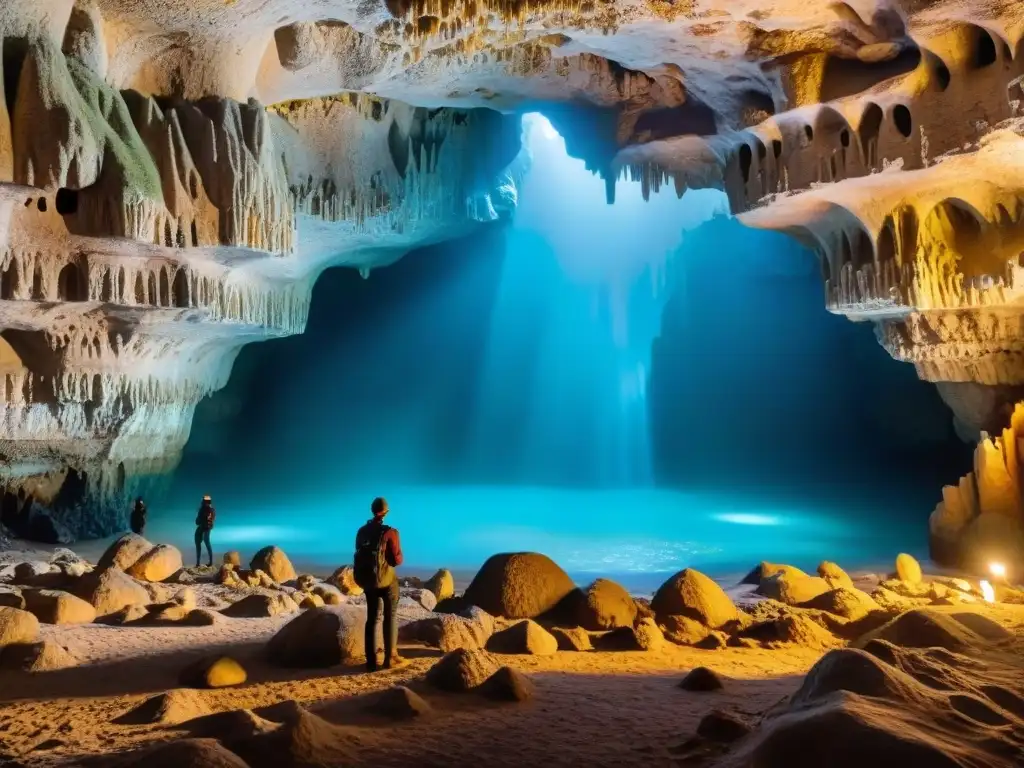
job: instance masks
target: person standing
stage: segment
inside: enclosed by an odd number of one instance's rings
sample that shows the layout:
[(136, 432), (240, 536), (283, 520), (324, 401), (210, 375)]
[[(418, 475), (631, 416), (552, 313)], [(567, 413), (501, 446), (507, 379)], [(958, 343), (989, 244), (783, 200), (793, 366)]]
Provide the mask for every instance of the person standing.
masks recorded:
[(201, 556), (201, 549), (204, 542), (208, 556), (208, 566), (213, 567), (213, 557), (210, 539), (210, 534), (214, 526), (216, 514), (210, 495), (205, 495), (197, 513), (195, 524), (196, 567), (200, 568)]
[(144, 531), (147, 520), (147, 510), (142, 497), (136, 497), (133, 509), (130, 516), (130, 528), (133, 533), (140, 536), (144, 536)]
[(372, 518), (357, 531), (353, 569), (355, 581), (364, 591), (366, 596), (367, 614), (364, 636), (367, 671), (372, 672), (377, 670), (376, 639), (376, 623), (383, 603), (384, 670), (402, 662), (396, 652), (397, 640), (397, 610), (399, 599), (399, 585), (395, 570), (403, 561), (398, 530), (385, 525), (383, 521), (390, 509), (385, 498), (377, 497), (371, 504)]

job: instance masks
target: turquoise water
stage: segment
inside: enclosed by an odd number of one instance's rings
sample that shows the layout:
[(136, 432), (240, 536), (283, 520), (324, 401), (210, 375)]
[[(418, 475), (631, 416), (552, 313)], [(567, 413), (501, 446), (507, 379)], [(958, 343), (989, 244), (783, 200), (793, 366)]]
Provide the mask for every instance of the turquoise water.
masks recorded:
[[(696, 567), (725, 582), (737, 578), (762, 559), (782, 561), (812, 570), (821, 559), (835, 560), (849, 569), (888, 569), (899, 550), (924, 555), (921, 522), (895, 528), (885, 511), (867, 503), (842, 510), (809, 509), (779, 504), (756, 504), (736, 498), (653, 489), (597, 490), (524, 487), (459, 487), (399, 487), (385, 491), (392, 510), (387, 522), (400, 529), (409, 574), (445, 566), (466, 578), (492, 553), (514, 551), (540, 551), (550, 556), (581, 583), (599, 576), (613, 577), (638, 593), (655, 589), (668, 574), (685, 567)], [(281, 546), (298, 565), (315, 572), (326, 572), (350, 560), (355, 531), (365, 520), (374, 489), (336, 494), (330, 500), (294, 497), (288, 507), (233, 506), (227, 499), (217, 500), (218, 522), (212, 539), (217, 553), (236, 548), (246, 556), (269, 543)], [(176, 543), (190, 557), (193, 509), (153, 513), (147, 538)]]

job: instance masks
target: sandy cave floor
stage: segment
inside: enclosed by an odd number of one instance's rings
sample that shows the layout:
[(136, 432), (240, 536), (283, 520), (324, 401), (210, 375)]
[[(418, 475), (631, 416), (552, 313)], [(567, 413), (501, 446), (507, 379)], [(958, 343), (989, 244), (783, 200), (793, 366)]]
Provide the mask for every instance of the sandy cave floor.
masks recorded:
[[(403, 646), (407, 667), (368, 675), (356, 666), (319, 671), (276, 669), (262, 660), (262, 644), (293, 615), (266, 619), (230, 619), (211, 627), (45, 627), (43, 635), (72, 648), (84, 662), (81, 667), (39, 674), (4, 673), (0, 693), (0, 746), (24, 765), (75, 765), (87, 756), (120, 752), (190, 734), (179, 727), (118, 725), (111, 722), (153, 693), (177, 687), (176, 674), (195, 657), (227, 651), (247, 668), (250, 680), (242, 687), (198, 692), (211, 711), (254, 709), (293, 699), (332, 722), (351, 726), (351, 744), (359, 764), (379, 766), (542, 765), (678, 766), (670, 750), (692, 735), (700, 719), (714, 707), (757, 717), (793, 692), (823, 651), (794, 646), (774, 650), (735, 648), (712, 651), (668, 645), (657, 652), (562, 652), (550, 657), (502, 656), (502, 662), (530, 675), (538, 690), (532, 701), (500, 705), (470, 694), (442, 694), (423, 685), (422, 676), (441, 654), (425, 647)], [(398, 684), (408, 685), (428, 699), (434, 711), (411, 722), (396, 723), (361, 712), (358, 696)], [(723, 692), (690, 694), (676, 687), (686, 670), (705, 665), (729, 679)], [(984, 612), (1014, 632), (1024, 667), (1024, 606), (986, 606)]]

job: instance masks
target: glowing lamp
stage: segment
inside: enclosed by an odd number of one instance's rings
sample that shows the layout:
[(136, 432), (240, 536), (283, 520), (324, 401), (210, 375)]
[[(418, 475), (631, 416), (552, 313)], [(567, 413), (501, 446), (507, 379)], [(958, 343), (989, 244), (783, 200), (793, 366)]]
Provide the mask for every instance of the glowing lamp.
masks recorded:
[(987, 580), (982, 580), (980, 583), (980, 587), (985, 601), (989, 603), (995, 603), (995, 591), (992, 585)]
[(993, 577), (997, 579), (1005, 579), (1006, 575), (1006, 567), (1003, 563), (993, 562), (989, 566), (989, 570)]

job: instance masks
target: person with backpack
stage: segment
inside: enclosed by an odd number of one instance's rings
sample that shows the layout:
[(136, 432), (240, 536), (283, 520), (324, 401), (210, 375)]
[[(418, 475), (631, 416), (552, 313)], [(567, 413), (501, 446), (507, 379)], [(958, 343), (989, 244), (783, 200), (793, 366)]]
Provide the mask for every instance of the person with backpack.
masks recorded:
[(130, 528), (133, 534), (143, 536), (147, 518), (147, 510), (142, 497), (137, 497), (135, 501), (133, 509), (130, 516)]
[(355, 582), (365, 591), (367, 607), (367, 617), (364, 636), (367, 671), (372, 672), (377, 670), (376, 639), (376, 625), (383, 602), (384, 670), (402, 662), (396, 653), (398, 626), (396, 621), (399, 598), (399, 585), (395, 570), (403, 561), (398, 530), (385, 525), (383, 521), (389, 510), (387, 500), (378, 496), (371, 504), (372, 518), (357, 531), (353, 569)]
[(210, 534), (214, 526), (216, 514), (210, 495), (204, 495), (195, 520), (196, 528), (195, 535), (196, 557), (196, 567), (200, 568), (201, 556), (201, 548), (204, 543), (207, 551), (209, 568), (213, 566), (213, 557), (210, 539)]

